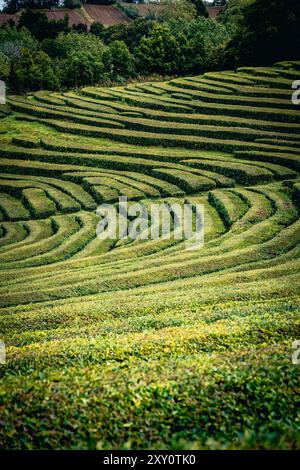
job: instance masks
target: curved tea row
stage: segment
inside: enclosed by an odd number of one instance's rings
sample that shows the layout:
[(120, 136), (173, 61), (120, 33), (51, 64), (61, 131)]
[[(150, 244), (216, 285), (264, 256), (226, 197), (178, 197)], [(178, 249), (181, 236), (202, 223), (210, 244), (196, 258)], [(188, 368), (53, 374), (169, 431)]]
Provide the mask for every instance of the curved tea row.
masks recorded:
[[(299, 298), (300, 236), (299, 207), (300, 181), (300, 112), (291, 100), (291, 82), (299, 77), (300, 62), (292, 61), (259, 68), (246, 67), (233, 71), (208, 73), (200, 76), (106, 88), (88, 87), (76, 92), (54, 93), (43, 91), (25, 97), (9, 96), (12, 115), (3, 114), (0, 124), (0, 327), (6, 346), (8, 362), (2, 367), (0, 444), (12, 448), (195, 448), (294, 448), (299, 439), (296, 423), (297, 370), (290, 361), (290, 346), (299, 335)], [(99, 219), (95, 210), (102, 202), (117, 205), (120, 196), (127, 196), (129, 206), (140, 200), (150, 211), (151, 203), (164, 203), (172, 219), (171, 204), (203, 204), (205, 217), (205, 242), (202, 248), (188, 251), (183, 239), (98, 239), (95, 232)]]

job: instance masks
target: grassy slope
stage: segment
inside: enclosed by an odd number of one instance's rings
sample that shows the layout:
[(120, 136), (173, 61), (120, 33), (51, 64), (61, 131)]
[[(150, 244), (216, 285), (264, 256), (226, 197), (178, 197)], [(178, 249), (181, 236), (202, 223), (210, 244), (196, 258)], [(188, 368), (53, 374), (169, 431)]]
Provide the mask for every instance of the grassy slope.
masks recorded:
[[(299, 367), (291, 363), (292, 342), (299, 337), (299, 221), (300, 111), (290, 103), (290, 78), (298, 73), (299, 63), (286, 63), (267, 69), (247, 69), (237, 72), (221, 72), (162, 83), (129, 85), (112, 89), (88, 88), (79, 93), (54, 94), (39, 92), (29, 98), (11, 97), (12, 114), (0, 120), (0, 330), (7, 347), (7, 365), (1, 366), (0, 407), (1, 413), (0, 446), (6, 448), (175, 448), (299, 448), (299, 417), (297, 413)], [(186, 251), (181, 241), (100, 241), (95, 238), (97, 203), (115, 201), (122, 194), (149, 204), (152, 198), (169, 202), (196, 202), (205, 204), (205, 246), (202, 250)]]

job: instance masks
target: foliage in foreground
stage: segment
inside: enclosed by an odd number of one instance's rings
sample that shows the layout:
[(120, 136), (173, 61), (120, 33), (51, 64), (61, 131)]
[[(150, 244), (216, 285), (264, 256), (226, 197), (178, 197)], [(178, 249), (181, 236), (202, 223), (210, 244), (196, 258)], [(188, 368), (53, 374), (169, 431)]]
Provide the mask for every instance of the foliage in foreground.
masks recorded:
[[(60, 330), (44, 330), (46, 336), (29, 340), (28, 346), (23, 347), (25, 358), (16, 353), (15, 363), (3, 377), (5, 387), (0, 394), (2, 409), (1, 446), (5, 448), (124, 448), (250, 448), (254, 449), (299, 448), (299, 421), (296, 417), (297, 401), (295, 395), (298, 385), (298, 368), (290, 364), (291, 342), (299, 329), (293, 319), (300, 303), (296, 300), (287, 303), (283, 302), (260, 305), (240, 303), (207, 308), (192, 307), (193, 315), (185, 315), (189, 307), (185, 304), (169, 310), (166, 305), (159, 311), (155, 310), (128, 312), (128, 318), (117, 317), (101, 324), (96, 319), (88, 324), (93, 336), (88, 342), (79, 329), (70, 331), (73, 342), (72, 351), (68, 351), (67, 344), (59, 339)], [(53, 363), (43, 354), (43, 343), (48, 335), (60, 358)], [(34, 349), (34, 358), (25, 360), (31, 342)], [(285, 328), (286, 314), (290, 319), (289, 329)]]

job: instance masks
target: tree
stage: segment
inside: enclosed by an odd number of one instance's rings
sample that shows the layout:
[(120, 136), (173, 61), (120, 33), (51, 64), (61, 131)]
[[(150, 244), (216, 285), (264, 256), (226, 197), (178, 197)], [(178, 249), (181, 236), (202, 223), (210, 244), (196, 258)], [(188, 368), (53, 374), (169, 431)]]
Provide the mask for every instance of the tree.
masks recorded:
[(185, 22), (179, 21), (170, 23), (170, 27), (172, 34), (176, 36), (177, 41), (181, 46), (182, 52), (184, 59), (180, 73), (201, 73), (207, 70), (211, 70), (220, 68), (221, 60), (221, 53), (229, 41), (230, 37), (225, 27), (215, 21), (199, 16), (192, 22)]
[(135, 50), (136, 61), (138, 70), (143, 74), (148, 73), (171, 74), (177, 73), (182, 68), (184, 61), (184, 57), (182, 53), (181, 46), (172, 33), (167, 25), (156, 24), (148, 37), (142, 37), (139, 45)]
[(75, 31), (79, 33), (87, 33), (87, 25), (83, 23), (78, 23), (77, 25), (73, 25), (72, 28)]
[[(224, 25), (200, 16), (192, 18), (197, 10), (188, 0), (174, 0), (176, 4), (168, 21), (156, 21), (140, 18), (130, 23), (104, 28), (102, 24), (93, 23), (90, 34), (79, 27), (77, 31), (68, 29), (67, 17), (63, 22), (49, 21), (43, 12), (26, 10), (22, 13), (19, 27), (0, 26), (0, 51), (6, 57), (0, 56), (4, 75), (7, 76), (7, 62), (10, 66), (8, 83), (18, 91), (24, 91), (41, 87), (56, 88), (61, 85), (65, 87), (75, 87), (90, 85), (109, 80), (120, 81), (135, 76), (136, 72), (145, 75), (156, 73), (163, 75), (170, 75), (190, 73), (198, 73), (219, 68), (221, 54), (228, 41), (228, 33)], [(182, 11), (182, 6), (189, 7)], [(28, 74), (28, 81), (24, 80)], [(182, 12), (187, 12), (186, 17)]]
[(254, 0), (228, 0), (225, 10), (220, 14), (218, 18), (220, 22), (226, 25), (226, 26), (233, 34), (240, 29), (243, 22), (243, 17), (244, 15), (243, 10), (247, 4), (251, 3)]
[(116, 0), (90, 0), (86, 3), (101, 5), (110, 5), (116, 2), (114, 1)]
[(2, 52), (0, 52), (0, 80), (5, 81), (5, 83), (8, 79), (10, 74), (10, 61), (8, 57)]
[(139, 18), (134, 21), (126, 24), (115, 25), (105, 29), (102, 34), (103, 43), (108, 44), (116, 40), (123, 40), (132, 53), (139, 43), (142, 37), (148, 37), (151, 33), (155, 24), (157, 24), (153, 21), (144, 19), (145, 18)]
[(18, 29), (16, 26), (2, 25), (0, 28), (0, 49), (10, 60), (14, 61), (21, 56), (22, 49), (26, 48), (33, 51), (37, 51), (39, 47), (38, 41), (32, 37), (30, 33), (27, 29), (23, 28)]
[(6, 13), (15, 13), (21, 11), (19, 10), (28, 9), (43, 9), (56, 7), (60, 4), (60, 0), (4, 0), (4, 6), (3, 11)]
[(194, 4), (196, 8), (197, 16), (202, 16), (206, 18), (210, 17), (209, 16), (208, 11), (206, 6), (202, 0), (191, 0), (193, 4)]
[(77, 51), (72, 54), (65, 63), (64, 71), (63, 84), (69, 87), (78, 87), (87, 85), (91, 85), (96, 83), (100, 80), (103, 73), (103, 64), (101, 60), (94, 57), (90, 52), (86, 52)]
[(67, 15), (63, 20), (54, 21), (56, 20), (48, 20), (47, 16), (43, 12), (37, 11), (32, 11), (28, 9), (22, 12), (19, 22), (19, 27), (24, 27), (28, 29), (34, 37), (40, 40), (47, 38), (54, 38), (61, 32), (68, 30), (68, 19)]
[(132, 55), (124, 42), (116, 40), (109, 45), (104, 53), (103, 60), (106, 70), (109, 70), (112, 79), (127, 78), (133, 74), (134, 68), (134, 60)]
[(43, 51), (33, 52), (27, 49), (22, 49), (22, 55), (14, 66), (13, 80), (15, 81), (15, 86), (19, 91), (23, 91), (43, 89), (54, 89), (58, 87), (58, 80), (54, 70), (52, 62), (49, 56), (45, 53)]
[(81, 34), (74, 31), (71, 31), (66, 34), (60, 33), (56, 41), (56, 45), (59, 49), (61, 58), (60, 63), (60, 72), (63, 85), (71, 87), (77, 87), (85, 85), (89, 85), (97, 83), (101, 78), (103, 74), (103, 56), (105, 49), (105, 47), (100, 39), (92, 34), (89, 33)]
[(64, 0), (63, 5), (66, 8), (71, 9), (80, 8), (82, 4), (83, 3), (79, 0)]
[(264, 0), (253, 0), (243, 5), (242, 14), (241, 25), (226, 50), (224, 56), (224, 61), (226, 66), (239, 65), (264, 65), (271, 64), (279, 60), (294, 59), (299, 58), (300, 44), (300, 3), (293, 0), (273, 0), (269, 3)]
[(197, 13), (195, 5), (189, 0), (162, 0), (161, 3), (160, 17), (166, 21), (173, 20), (181, 19), (187, 21), (191, 21), (196, 17)]
[(119, 39), (125, 40), (124, 41), (132, 53), (135, 48), (140, 42), (143, 37), (147, 37), (152, 34), (154, 28), (157, 23), (153, 21), (142, 18), (138, 18), (138, 19), (127, 25), (126, 26), (125, 32), (124, 36)]
[(104, 30), (105, 29), (103, 24), (99, 22), (93, 22), (90, 28), (90, 33), (93, 34), (98, 37), (102, 37)]
[(64, 33), (60, 33), (57, 38), (57, 44), (61, 51), (62, 57), (67, 58), (79, 51), (82, 52), (89, 52), (96, 57), (102, 57), (105, 47), (103, 43), (99, 38), (92, 34), (88, 33), (84, 34), (80, 34), (74, 31), (71, 31), (66, 34)]

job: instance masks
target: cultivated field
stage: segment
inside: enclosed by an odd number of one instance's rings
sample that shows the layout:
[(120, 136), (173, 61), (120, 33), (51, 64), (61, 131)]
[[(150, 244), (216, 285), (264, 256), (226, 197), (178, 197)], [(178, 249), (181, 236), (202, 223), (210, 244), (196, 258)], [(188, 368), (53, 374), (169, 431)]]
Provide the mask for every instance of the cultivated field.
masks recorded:
[[(84, 4), (83, 7), (74, 9), (60, 8), (47, 10), (43, 10), (49, 20), (57, 21), (62, 20), (68, 15), (68, 22), (69, 28), (80, 24), (84, 24), (88, 30), (93, 22), (99, 22), (106, 27), (116, 25), (129, 23), (130, 19), (117, 7), (110, 5), (104, 5)], [(11, 14), (0, 13), (0, 25), (11, 22), (18, 24), (20, 15), (19, 13), (13, 15)]]
[(72, 10), (68, 9), (53, 9), (51, 10), (46, 10), (45, 13), (48, 19), (48, 20), (59, 21), (64, 20), (64, 19), (67, 14), (68, 18), (68, 23), (69, 27), (76, 26), (79, 24), (84, 24), (85, 26), (89, 26), (89, 23), (83, 15), (82, 10), (76, 9)]
[[(99, 448), (299, 448), (299, 365), (292, 364), (292, 342), (299, 338), (299, 294), (300, 240), (299, 202), (300, 186), (300, 111), (291, 101), (291, 83), (300, 75), (300, 62), (283, 62), (271, 68), (245, 68), (171, 80), (109, 88), (88, 87), (78, 92), (55, 93), (39, 92), (26, 97), (12, 96), (8, 99), (13, 113), (0, 119), (0, 235), (0, 331), (6, 345), (7, 363), (0, 368), (2, 378), (0, 393), (0, 446), (7, 448)], [(173, 240), (125, 241), (96, 239), (97, 205), (102, 202), (115, 202), (123, 194), (131, 200), (204, 203), (205, 209), (205, 246), (190, 252), (182, 242)]]
[(119, 24), (125, 24), (130, 22), (129, 18), (119, 9), (114, 6), (110, 5), (103, 5), (85, 4), (84, 8), (90, 17), (96, 22), (98, 22), (106, 26), (111, 26)]

